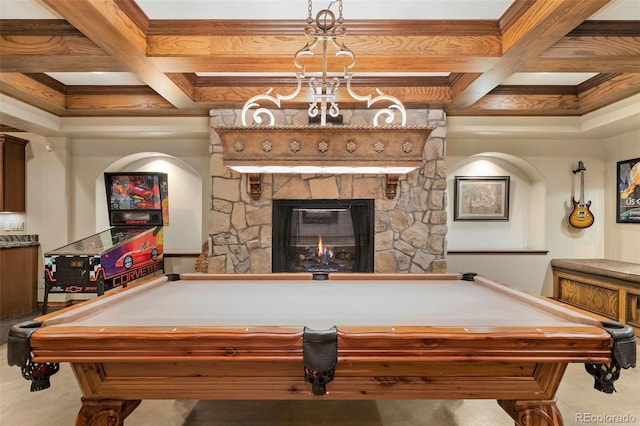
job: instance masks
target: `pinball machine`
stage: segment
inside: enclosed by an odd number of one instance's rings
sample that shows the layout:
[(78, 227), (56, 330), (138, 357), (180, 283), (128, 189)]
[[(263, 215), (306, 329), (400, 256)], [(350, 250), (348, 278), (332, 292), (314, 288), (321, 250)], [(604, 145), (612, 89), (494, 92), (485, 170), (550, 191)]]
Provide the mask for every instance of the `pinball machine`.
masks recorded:
[(105, 173), (105, 184), (109, 217), (111, 228), (79, 240), (44, 254), (44, 265), (45, 291), (43, 303), (43, 313), (47, 313), (49, 295), (57, 293), (95, 293), (99, 296), (116, 287), (125, 287), (132, 282), (145, 277), (164, 272), (163, 227), (168, 225), (168, 192), (167, 175), (163, 173), (147, 172), (120, 172), (118, 173)]

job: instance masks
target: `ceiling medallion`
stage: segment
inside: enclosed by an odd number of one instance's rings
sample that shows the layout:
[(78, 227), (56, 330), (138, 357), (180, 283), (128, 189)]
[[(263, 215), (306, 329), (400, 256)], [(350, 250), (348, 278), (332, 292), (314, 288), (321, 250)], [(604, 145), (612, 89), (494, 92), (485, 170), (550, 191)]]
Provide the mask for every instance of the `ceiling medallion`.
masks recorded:
[(234, 150), (237, 152), (242, 152), (244, 149), (244, 144), (242, 141), (238, 140), (234, 143)]
[(272, 149), (272, 144), (270, 140), (265, 140), (262, 144), (262, 150), (265, 152), (270, 152)]
[(405, 141), (403, 144), (403, 151), (406, 153), (410, 153), (413, 149), (413, 144), (409, 141)]
[(374, 146), (374, 150), (379, 153), (383, 152), (385, 148), (385, 144), (381, 141), (377, 141)]
[(327, 151), (329, 147), (328, 143), (326, 141), (322, 141), (318, 143), (318, 150), (323, 153)]
[(357, 145), (353, 140), (349, 140), (346, 145), (346, 149), (348, 152), (352, 153), (357, 150)]
[[(254, 96), (247, 101), (243, 107), (241, 117), (243, 126), (263, 125), (275, 126), (275, 115), (270, 108), (282, 108), (281, 103), (292, 100), (300, 95), (304, 81), (308, 84), (311, 99), (308, 110), (309, 117), (314, 118), (319, 116), (321, 126), (327, 126), (327, 117), (338, 117), (340, 113), (339, 105), (336, 101), (336, 95), (342, 80), (345, 84), (346, 91), (355, 101), (366, 102), (368, 109), (375, 105), (377, 109), (372, 120), (372, 127), (379, 127), (381, 118), (385, 125), (395, 125), (406, 126), (407, 112), (401, 101), (376, 89), (377, 96), (367, 95), (360, 95), (353, 91), (351, 83), (353, 76), (352, 69), (355, 65), (355, 54), (345, 46), (341, 39), (347, 34), (344, 24), (342, 0), (338, 0), (338, 19), (330, 9), (322, 9), (313, 20), (312, 0), (308, 0), (308, 16), (304, 34), (309, 40), (306, 45), (295, 53), (293, 62), (297, 69), (296, 74), (297, 85), (293, 92), (287, 95), (271, 95), (273, 87), (262, 94)], [(328, 63), (330, 54), (344, 63), (344, 58), (348, 59), (348, 64), (344, 65), (342, 75), (330, 75)], [(306, 66), (300, 63), (300, 59), (317, 56), (315, 50), (320, 50), (322, 70), (307, 70)]]
[(289, 145), (291, 151), (295, 153), (299, 151), (300, 149), (300, 144), (299, 142), (294, 140)]

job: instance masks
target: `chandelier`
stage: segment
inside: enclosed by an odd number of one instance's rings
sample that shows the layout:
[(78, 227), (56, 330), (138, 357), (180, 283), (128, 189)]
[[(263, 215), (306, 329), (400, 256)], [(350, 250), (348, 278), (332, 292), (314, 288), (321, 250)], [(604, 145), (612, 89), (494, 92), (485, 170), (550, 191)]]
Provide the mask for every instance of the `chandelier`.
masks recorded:
[[(308, 41), (294, 56), (296, 88), (288, 95), (272, 94), (273, 87), (262, 94), (251, 97), (244, 105), (241, 112), (241, 126), (223, 126), (214, 128), (220, 138), (223, 154), (223, 165), (246, 176), (251, 196), (256, 201), (262, 196), (262, 174), (373, 174), (386, 176), (386, 194), (389, 199), (395, 198), (400, 176), (414, 171), (423, 164), (423, 154), (425, 143), (434, 127), (407, 127), (407, 112), (401, 101), (376, 89), (377, 95), (360, 95), (353, 90), (352, 83), (355, 54), (342, 43), (346, 32), (344, 24), (342, 0), (333, 0), (329, 7), (318, 12), (314, 19), (312, 0), (308, 0), (308, 15), (304, 33)], [(340, 118), (339, 100), (349, 97), (374, 111), (369, 126), (326, 125)], [(288, 125), (276, 122), (275, 110), (283, 108), (283, 104), (290, 101), (300, 102), (302, 98), (309, 103), (308, 112), (309, 122), (316, 121), (321, 125)], [(338, 2), (338, 16), (328, 9)], [(306, 98), (302, 88), (310, 93)]]
[[(406, 110), (401, 101), (376, 89), (377, 96), (356, 94), (351, 85), (353, 76), (352, 69), (355, 65), (355, 55), (342, 41), (346, 33), (343, 15), (343, 0), (333, 0), (327, 9), (320, 10), (314, 20), (312, 0), (308, 0), (308, 9), (307, 24), (303, 32), (309, 40), (306, 45), (295, 53), (293, 62), (297, 70), (295, 74), (297, 82), (295, 90), (287, 95), (271, 95), (273, 88), (262, 94), (250, 98), (245, 104), (242, 110), (242, 126), (261, 125), (275, 126), (275, 115), (267, 105), (282, 109), (282, 103), (292, 100), (300, 95), (304, 81), (309, 88), (311, 99), (307, 113), (311, 119), (319, 119), (321, 127), (327, 125), (327, 116), (335, 118), (339, 116), (340, 110), (337, 100), (337, 93), (343, 81), (347, 93), (354, 100), (366, 103), (368, 109), (375, 105), (382, 105), (373, 116), (372, 125), (378, 127), (382, 118), (385, 125), (406, 125)], [(346, 62), (340, 76), (332, 75), (328, 72), (330, 59), (338, 59)], [(320, 70), (310, 70), (303, 62), (318, 56), (318, 49), (320, 58)], [(338, 5), (338, 18), (329, 8), (337, 1)]]

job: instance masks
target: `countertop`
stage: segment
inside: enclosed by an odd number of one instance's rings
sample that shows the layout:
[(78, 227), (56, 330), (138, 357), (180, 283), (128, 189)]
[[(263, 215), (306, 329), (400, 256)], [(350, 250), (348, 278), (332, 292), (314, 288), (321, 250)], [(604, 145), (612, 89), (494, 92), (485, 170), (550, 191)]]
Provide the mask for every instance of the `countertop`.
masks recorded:
[(38, 235), (0, 235), (0, 249), (19, 248), (26, 247), (39, 246)]
[(557, 268), (603, 276), (622, 280), (640, 284), (640, 264), (607, 259), (552, 259), (551, 262), (552, 267)]

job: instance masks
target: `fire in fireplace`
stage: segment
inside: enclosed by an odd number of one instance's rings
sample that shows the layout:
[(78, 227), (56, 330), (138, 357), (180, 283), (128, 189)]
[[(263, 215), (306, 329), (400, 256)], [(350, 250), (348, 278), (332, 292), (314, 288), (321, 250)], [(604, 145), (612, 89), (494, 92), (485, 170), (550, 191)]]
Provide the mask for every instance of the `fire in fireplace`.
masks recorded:
[(273, 256), (272, 271), (277, 272), (373, 272), (374, 232), (374, 200), (273, 200)]

